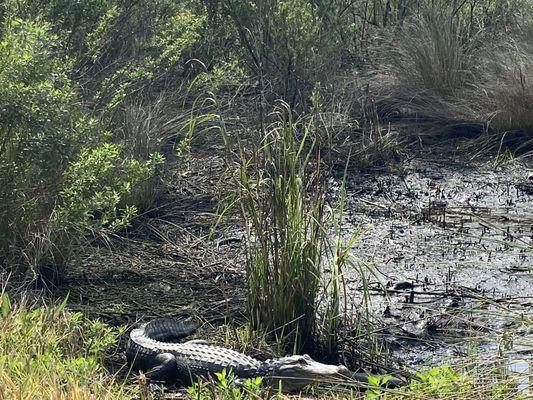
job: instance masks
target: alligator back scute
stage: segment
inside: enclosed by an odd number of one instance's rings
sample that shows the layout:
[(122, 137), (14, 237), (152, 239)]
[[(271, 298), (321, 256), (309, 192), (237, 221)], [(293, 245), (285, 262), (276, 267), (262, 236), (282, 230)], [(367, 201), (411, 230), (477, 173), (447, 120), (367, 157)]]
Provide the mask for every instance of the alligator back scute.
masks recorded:
[(221, 347), (201, 344), (189, 344), (185, 343), (177, 345), (174, 349), (178, 352), (170, 351), (177, 356), (196, 374), (202, 374), (202, 372), (210, 372), (208, 373), (220, 372), (224, 369), (233, 371), (233, 373), (239, 377), (244, 378), (255, 376), (261, 364), (258, 360), (236, 351)]
[(147, 337), (162, 342), (173, 342), (187, 337), (193, 334), (198, 329), (198, 325), (194, 321), (188, 320), (176, 320), (161, 318), (152, 321), (144, 325), (144, 332)]

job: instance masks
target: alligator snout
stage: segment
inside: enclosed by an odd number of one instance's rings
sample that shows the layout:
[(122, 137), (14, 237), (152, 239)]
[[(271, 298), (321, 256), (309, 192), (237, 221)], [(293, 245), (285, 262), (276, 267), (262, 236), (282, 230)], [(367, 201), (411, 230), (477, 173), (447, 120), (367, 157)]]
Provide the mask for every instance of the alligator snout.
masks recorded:
[(339, 365), (337, 368), (337, 374), (341, 376), (342, 377), (350, 377), (352, 373), (348, 368), (343, 365)]
[(345, 366), (339, 365), (334, 365), (321, 363), (312, 359), (309, 355), (305, 354), (306, 355), (297, 355), (284, 357), (275, 361), (275, 366), (276, 374), (283, 377), (298, 378), (296, 379), (314, 381), (324, 379), (333, 378), (350, 377), (350, 371)]

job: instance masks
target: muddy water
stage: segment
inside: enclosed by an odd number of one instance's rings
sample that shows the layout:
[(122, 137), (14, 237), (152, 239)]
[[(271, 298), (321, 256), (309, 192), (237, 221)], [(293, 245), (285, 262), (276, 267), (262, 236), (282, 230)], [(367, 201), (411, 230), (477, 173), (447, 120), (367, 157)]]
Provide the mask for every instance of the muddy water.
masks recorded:
[[(532, 360), (533, 349), (533, 163), (525, 161), (515, 162), (495, 168), (490, 162), (464, 165), (460, 160), (444, 157), (435, 159), (418, 159), (405, 163), (397, 171), (352, 174), (347, 183), (347, 213), (343, 227), (346, 238), (357, 229), (361, 230), (360, 240), (353, 249), (354, 260), (366, 270), (371, 314), (378, 327), (378, 335), (392, 353), (411, 365), (428, 364), (465, 359), (469, 355), (491, 359), (502, 355), (509, 358)], [(364, 295), (361, 273), (354, 270), (345, 272), (351, 301), (357, 304)]]

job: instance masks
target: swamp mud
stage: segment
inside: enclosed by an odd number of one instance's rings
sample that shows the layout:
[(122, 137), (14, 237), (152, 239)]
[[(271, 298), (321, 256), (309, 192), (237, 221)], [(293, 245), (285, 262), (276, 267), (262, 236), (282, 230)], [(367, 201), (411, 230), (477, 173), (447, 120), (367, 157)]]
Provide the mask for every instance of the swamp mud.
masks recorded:
[[(347, 210), (344, 220), (344, 232), (348, 237), (355, 230), (360, 230), (360, 238), (352, 250), (357, 264), (365, 266), (359, 271), (346, 271), (346, 280), (352, 302), (358, 304), (366, 293), (369, 312), (377, 324), (377, 332), (392, 354), (408, 365), (416, 366), (458, 361), (472, 355), (488, 361), (503, 356), (525, 369), (533, 357), (533, 171), (531, 162), (519, 161), (496, 167), (490, 162), (466, 164), (457, 159), (445, 157), (429, 159), (415, 159), (403, 163), (396, 172), (352, 174), (347, 181)], [(361, 280), (361, 270), (366, 278)]]

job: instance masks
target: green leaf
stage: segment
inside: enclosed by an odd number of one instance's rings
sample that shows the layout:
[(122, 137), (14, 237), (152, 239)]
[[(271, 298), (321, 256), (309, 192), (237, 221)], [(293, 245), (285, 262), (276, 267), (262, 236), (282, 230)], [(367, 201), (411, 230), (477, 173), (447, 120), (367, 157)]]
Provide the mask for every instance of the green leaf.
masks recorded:
[(392, 375), (386, 375), (381, 378), (381, 385), (385, 385), (386, 383), (392, 379)]
[(2, 317), (5, 318), (8, 316), (11, 309), (9, 298), (7, 294), (5, 292), (1, 297), (1, 301), (0, 310)]
[(379, 386), (380, 384), (380, 378), (379, 376), (375, 376), (369, 375), (367, 379), (368, 379), (368, 383), (373, 386)]

